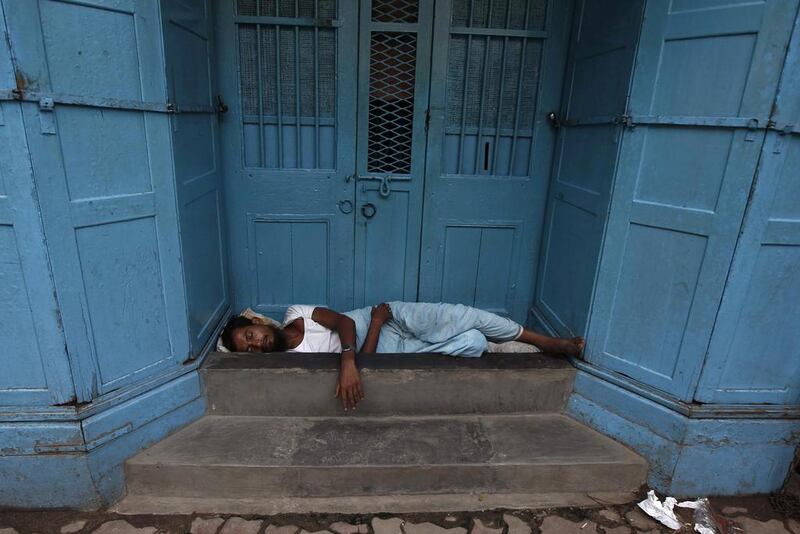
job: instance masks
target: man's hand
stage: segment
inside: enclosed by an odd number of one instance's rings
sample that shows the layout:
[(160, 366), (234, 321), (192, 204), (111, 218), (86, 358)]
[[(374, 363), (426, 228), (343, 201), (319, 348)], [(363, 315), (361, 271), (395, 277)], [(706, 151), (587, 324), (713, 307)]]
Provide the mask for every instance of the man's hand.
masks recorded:
[(363, 389), (360, 375), (354, 361), (343, 361), (340, 369), (339, 380), (336, 389), (335, 396), (341, 399), (342, 405), (345, 410), (351, 409), (355, 409), (357, 405), (364, 397)]
[(389, 320), (393, 318), (392, 312), (390, 306), (386, 303), (382, 303), (378, 305), (373, 307), (371, 311), (371, 323), (376, 325), (381, 326)]

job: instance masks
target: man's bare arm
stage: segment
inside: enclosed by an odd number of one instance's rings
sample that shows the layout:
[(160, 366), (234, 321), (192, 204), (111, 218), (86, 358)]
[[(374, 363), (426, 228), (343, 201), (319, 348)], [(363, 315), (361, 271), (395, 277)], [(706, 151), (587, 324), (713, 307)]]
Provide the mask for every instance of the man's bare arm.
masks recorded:
[(372, 308), (371, 315), (371, 319), (367, 334), (362, 348), (361, 353), (366, 354), (370, 354), (375, 353), (379, 339), (381, 329), (384, 323), (392, 318), (391, 308), (385, 302)]
[[(341, 398), (344, 409), (355, 409), (357, 405), (364, 397), (363, 388), (360, 376), (355, 363), (355, 349), (341, 353), (339, 378), (336, 389), (335, 396)], [(356, 344), (356, 331), (354, 321), (349, 317), (324, 307), (316, 307), (312, 313), (312, 319), (316, 322), (329, 329), (336, 332), (339, 336), (342, 346), (348, 345), (354, 348)]]

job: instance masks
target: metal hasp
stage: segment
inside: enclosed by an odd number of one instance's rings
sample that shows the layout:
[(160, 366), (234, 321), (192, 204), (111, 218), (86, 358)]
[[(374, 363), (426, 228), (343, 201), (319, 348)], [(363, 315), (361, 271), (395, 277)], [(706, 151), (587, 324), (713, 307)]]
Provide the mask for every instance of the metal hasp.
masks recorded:
[(51, 135), (56, 135), (56, 129), (55, 120), (53, 114), (55, 104), (52, 97), (41, 97), (38, 102), (39, 110), (40, 129), (42, 134)]

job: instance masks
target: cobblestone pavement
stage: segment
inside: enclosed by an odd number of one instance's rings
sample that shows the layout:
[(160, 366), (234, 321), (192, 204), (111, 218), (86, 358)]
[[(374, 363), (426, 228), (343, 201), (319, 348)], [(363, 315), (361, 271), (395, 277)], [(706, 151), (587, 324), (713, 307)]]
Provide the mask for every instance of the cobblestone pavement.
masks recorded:
[[(191, 515), (152, 515), (124, 516), (102, 512), (38, 511), (0, 511), (0, 534), (313, 534), (658, 534), (665, 533), (690, 534), (693, 530), (689, 511), (675, 509), (686, 523), (680, 531), (673, 531), (661, 526), (642, 512), (633, 504), (591, 508), (568, 508), (522, 511), (497, 511), (453, 513), (343, 516), (328, 514), (291, 515), (266, 517), (195, 514)], [(715, 510), (723, 516), (734, 520), (746, 534), (800, 534), (800, 521), (781, 516), (773, 510), (766, 497), (712, 499)]]

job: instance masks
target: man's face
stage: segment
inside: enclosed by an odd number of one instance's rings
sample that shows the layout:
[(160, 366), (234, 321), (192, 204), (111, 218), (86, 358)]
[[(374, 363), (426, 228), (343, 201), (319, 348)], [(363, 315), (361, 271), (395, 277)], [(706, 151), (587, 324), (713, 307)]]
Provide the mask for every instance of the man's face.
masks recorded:
[(259, 324), (254, 324), (245, 327), (239, 328), (233, 331), (232, 338), (236, 352), (271, 352), (275, 350), (277, 334), (275, 328), (271, 326)]

